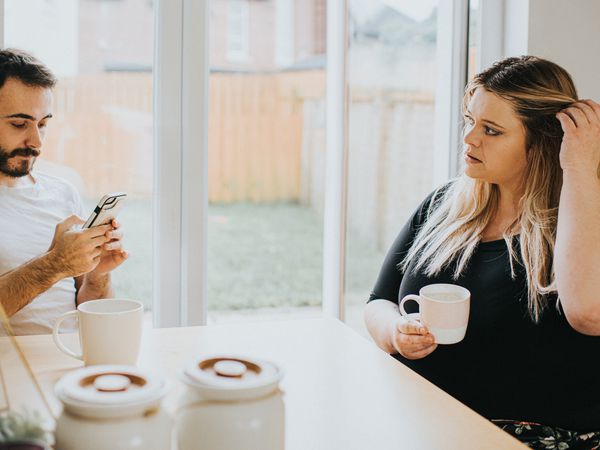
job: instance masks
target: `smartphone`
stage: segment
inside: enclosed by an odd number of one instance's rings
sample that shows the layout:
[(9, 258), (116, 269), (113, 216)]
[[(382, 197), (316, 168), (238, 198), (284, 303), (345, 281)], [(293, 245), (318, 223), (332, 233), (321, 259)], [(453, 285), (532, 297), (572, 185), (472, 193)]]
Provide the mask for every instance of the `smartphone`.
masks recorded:
[(123, 204), (127, 194), (123, 192), (115, 192), (103, 196), (83, 226), (84, 229), (106, 224), (116, 218)]

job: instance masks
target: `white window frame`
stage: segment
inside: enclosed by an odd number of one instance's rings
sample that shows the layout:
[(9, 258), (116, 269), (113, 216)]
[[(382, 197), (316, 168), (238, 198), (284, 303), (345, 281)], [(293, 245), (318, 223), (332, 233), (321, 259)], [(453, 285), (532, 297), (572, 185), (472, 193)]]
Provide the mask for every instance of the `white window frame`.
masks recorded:
[[(154, 324), (158, 327), (207, 324), (207, 259), (208, 185), (207, 181), (208, 143), (207, 139), (209, 79), (208, 34), (209, 0), (158, 0), (155, 6), (154, 116), (155, 120), (154, 235), (153, 255), (154, 301), (153, 306)], [(345, 236), (346, 221), (348, 136), (347, 55), (347, 0), (329, 0), (327, 7), (328, 58), (327, 75), (327, 152), (323, 258), (324, 262), (323, 313), (340, 319), (344, 318)], [(460, 106), (466, 75), (468, 0), (439, 0), (438, 36), (453, 36), (451, 40), (438, 39), (438, 62), (435, 122), (436, 129), (434, 178), (437, 183), (457, 174), (458, 162), (452, 143), (459, 143), (461, 126)], [(0, 0), (0, 46), (4, 39), (4, 0)], [(497, 59), (497, 50), (488, 50), (482, 44), (480, 60), (485, 65), (488, 53)], [(485, 0), (479, 8), (491, 1), (501, 4), (504, 0)], [(482, 23), (482, 38), (486, 42), (486, 28)]]
[(322, 310), (325, 315), (343, 320), (345, 316), (346, 235), (348, 168), (348, 85), (347, 81), (348, 33), (348, 0), (328, 0), (327, 5), (327, 16), (326, 113), (326, 144), (324, 209)]
[(440, 0), (438, 4), (438, 21), (436, 59), (435, 128), (433, 180), (434, 186), (438, 186), (459, 173), (461, 155), (462, 117), (461, 105), (465, 84), (467, 80), (468, 34), (468, 24), (469, 4), (468, 0)]
[(209, 80), (208, 33), (209, 0), (159, 0), (156, 5), (154, 84), (155, 149), (154, 258), (153, 266), (154, 288), (153, 317), (156, 327), (199, 325), (207, 324), (207, 253), (208, 185), (207, 181), (208, 141), (207, 137)]
[(504, 0), (479, 0), (478, 13), (478, 31), (476, 43), (477, 51), (477, 58), (476, 71), (479, 72), (488, 67), (494, 62), (503, 57), (505, 44), (504, 40), (505, 14), (506, 6)]
[(5, 9), (4, 0), (0, 0), (0, 48), (4, 48), (4, 43), (5, 39), (4, 32), (4, 23)]

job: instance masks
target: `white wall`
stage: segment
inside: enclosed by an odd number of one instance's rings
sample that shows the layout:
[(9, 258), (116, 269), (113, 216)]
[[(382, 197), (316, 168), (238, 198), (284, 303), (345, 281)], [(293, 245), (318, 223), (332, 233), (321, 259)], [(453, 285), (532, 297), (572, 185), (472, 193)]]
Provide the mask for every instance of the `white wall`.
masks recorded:
[(543, 57), (553, 61), (565, 68), (573, 76), (580, 98), (591, 98), (600, 102), (600, 84), (597, 77), (600, 72), (600, 0), (505, 0), (505, 27), (504, 50), (505, 56), (514, 56), (524, 54), (530, 54)]

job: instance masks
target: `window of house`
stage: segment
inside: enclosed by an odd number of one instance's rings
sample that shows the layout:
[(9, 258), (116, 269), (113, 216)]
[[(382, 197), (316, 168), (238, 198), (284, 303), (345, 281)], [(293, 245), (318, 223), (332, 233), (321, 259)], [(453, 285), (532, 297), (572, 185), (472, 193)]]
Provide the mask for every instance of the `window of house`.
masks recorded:
[(249, 56), (249, 20), (249, 6), (247, 0), (228, 0), (227, 17), (227, 58), (233, 61), (246, 61)]

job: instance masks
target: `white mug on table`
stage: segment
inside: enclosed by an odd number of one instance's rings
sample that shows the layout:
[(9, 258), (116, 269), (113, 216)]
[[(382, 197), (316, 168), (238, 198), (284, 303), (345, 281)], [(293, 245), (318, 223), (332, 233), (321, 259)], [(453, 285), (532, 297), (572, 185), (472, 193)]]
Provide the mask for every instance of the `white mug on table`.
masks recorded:
[[(53, 339), (58, 348), (71, 357), (82, 360), (86, 365), (109, 364), (118, 364), (135, 365), (139, 354), (143, 323), (143, 304), (137, 300), (123, 299), (99, 299), (85, 302), (79, 305), (76, 310), (64, 314), (56, 320), (53, 329)], [(81, 345), (81, 353), (77, 353), (64, 345), (59, 336), (60, 324), (69, 317), (76, 317), (79, 324), (79, 338)]]

